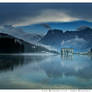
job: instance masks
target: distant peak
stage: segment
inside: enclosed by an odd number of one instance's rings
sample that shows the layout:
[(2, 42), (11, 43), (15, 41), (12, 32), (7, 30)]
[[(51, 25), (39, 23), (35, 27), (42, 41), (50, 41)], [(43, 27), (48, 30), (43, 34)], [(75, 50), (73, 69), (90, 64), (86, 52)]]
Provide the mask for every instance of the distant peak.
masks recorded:
[(76, 30), (80, 31), (85, 30), (90, 30), (91, 28), (87, 26), (81, 26)]
[(52, 29), (48, 30), (48, 32), (57, 33), (58, 32), (62, 33), (63, 31), (59, 29)]
[(3, 28), (9, 29), (13, 29), (14, 27), (11, 25), (3, 25)]
[(12, 25), (4, 25), (4, 27), (12, 27)]

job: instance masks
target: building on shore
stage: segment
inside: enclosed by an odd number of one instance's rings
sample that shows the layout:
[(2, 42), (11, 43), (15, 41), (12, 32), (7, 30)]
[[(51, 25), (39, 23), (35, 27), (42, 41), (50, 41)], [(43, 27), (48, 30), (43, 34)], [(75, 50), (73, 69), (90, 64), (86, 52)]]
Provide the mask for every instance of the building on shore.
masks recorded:
[(74, 49), (72, 48), (61, 48), (61, 55), (72, 55), (74, 53)]

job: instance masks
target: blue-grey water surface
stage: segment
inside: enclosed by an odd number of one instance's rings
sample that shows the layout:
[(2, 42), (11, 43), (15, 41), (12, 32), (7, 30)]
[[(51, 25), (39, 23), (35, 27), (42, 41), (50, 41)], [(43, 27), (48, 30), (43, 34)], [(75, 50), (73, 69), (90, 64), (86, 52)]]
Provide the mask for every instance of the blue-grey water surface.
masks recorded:
[(92, 88), (92, 58), (91, 56), (83, 55), (72, 55), (68, 56), (54, 55), (0, 55), (0, 88), (32, 88), (36, 89), (41, 88)]

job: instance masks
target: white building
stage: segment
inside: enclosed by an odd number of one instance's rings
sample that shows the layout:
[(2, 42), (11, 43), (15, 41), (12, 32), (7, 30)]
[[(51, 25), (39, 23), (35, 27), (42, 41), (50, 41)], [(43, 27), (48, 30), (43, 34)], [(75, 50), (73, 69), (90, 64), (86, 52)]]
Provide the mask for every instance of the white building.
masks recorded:
[(74, 49), (72, 48), (62, 48), (61, 50), (61, 54), (64, 55), (68, 55), (73, 54)]

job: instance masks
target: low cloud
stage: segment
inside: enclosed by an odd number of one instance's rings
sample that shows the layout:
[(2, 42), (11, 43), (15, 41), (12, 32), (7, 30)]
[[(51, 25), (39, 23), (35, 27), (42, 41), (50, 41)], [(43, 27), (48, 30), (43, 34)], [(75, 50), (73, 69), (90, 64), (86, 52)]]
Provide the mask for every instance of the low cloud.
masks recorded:
[(81, 50), (82, 49), (83, 51), (83, 47), (84, 49), (87, 43), (87, 41), (85, 39), (81, 38), (80, 39), (77, 35), (75, 38), (65, 41), (63, 41), (61, 42), (61, 46), (65, 48), (73, 48), (79, 50)]

